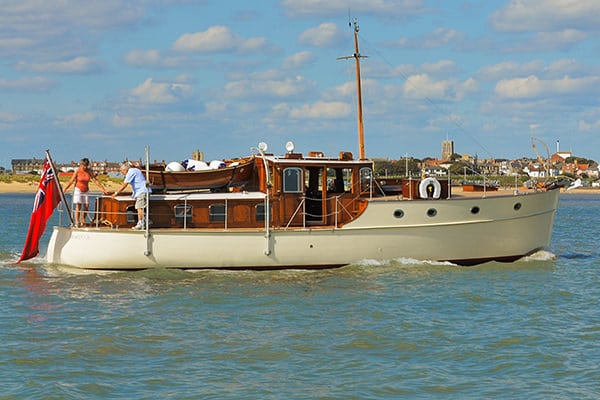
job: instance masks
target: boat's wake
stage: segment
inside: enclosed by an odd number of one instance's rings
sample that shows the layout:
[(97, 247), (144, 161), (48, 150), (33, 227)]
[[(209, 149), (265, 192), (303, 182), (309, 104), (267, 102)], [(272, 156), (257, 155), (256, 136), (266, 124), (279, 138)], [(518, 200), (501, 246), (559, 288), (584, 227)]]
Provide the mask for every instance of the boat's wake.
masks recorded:
[(557, 257), (555, 254), (549, 251), (545, 250), (541, 250), (523, 258), (519, 261), (528, 262), (550, 261), (554, 261)]
[[(390, 266), (403, 266), (401, 267), (418, 266), (459, 267), (459, 265), (448, 261), (422, 260), (405, 257), (385, 260), (365, 259), (352, 264), (361, 267), (375, 267), (379, 266), (383, 267)], [(552, 261), (557, 259), (557, 256), (552, 252), (545, 250), (540, 250), (528, 256), (524, 257), (516, 262), (529, 262)]]
[(432, 266), (457, 266), (457, 265), (447, 261), (421, 260), (405, 257), (398, 258), (385, 260), (365, 259), (354, 264), (362, 267), (385, 266), (395, 265), (408, 266), (417, 266), (421, 265)]

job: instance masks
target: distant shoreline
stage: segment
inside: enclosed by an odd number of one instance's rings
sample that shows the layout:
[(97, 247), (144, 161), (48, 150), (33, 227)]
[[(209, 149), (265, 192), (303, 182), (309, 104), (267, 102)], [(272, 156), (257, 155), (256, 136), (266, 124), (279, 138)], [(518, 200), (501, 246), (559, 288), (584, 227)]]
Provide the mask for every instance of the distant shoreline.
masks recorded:
[[(4, 182), (0, 182), (0, 193), (8, 194), (29, 193), (35, 193), (38, 186), (38, 182), (12, 182), (8, 183)], [(565, 189), (561, 189), (561, 193), (568, 194), (600, 194), (600, 188), (580, 188), (582, 187), (566, 192)], [(122, 184), (118, 182), (106, 181), (100, 183), (109, 191), (116, 191)], [(92, 194), (99, 194), (100, 192), (99, 188), (92, 183), (90, 189)], [(451, 191), (459, 193), (463, 190), (459, 187), (453, 187)], [(72, 193), (72, 189), (68, 191)]]

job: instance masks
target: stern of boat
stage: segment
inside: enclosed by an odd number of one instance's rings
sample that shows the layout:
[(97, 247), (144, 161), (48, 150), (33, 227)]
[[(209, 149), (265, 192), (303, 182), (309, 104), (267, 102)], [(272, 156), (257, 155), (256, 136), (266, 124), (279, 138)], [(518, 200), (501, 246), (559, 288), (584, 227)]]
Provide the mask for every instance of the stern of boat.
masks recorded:
[(70, 229), (64, 227), (54, 226), (52, 234), (49, 241), (47, 251), (46, 258), (48, 263), (53, 264), (61, 264), (61, 255), (62, 249), (68, 240), (70, 236)]

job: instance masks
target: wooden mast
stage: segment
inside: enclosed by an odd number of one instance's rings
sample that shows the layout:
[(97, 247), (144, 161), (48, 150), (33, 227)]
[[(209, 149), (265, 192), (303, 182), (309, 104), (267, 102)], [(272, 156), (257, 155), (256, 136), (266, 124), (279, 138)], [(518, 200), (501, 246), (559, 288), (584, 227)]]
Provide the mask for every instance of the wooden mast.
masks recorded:
[(358, 36), (359, 28), (357, 19), (355, 18), (352, 23), (354, 27), (354, 54), (350, 56), (341, 57), (337, 59), (346, 59), (353, 58), (355, 59), (357, 87), (357, 103), (358, 108), (357, 115), (358, 135), (359, 143), (359, 155), (360, 159), (365, 159), (364, 136), (363, 114), (362, 109), (362, 92), (361, 87), (360, 64), (360, 58), (367, 56), (360, 55), (358, 43)]

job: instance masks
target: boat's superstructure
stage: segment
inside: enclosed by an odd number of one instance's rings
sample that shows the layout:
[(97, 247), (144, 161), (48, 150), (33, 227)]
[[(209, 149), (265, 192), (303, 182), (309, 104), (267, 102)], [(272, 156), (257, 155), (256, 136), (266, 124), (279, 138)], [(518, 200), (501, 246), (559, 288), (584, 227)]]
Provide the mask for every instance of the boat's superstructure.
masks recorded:
[(93, 225), (85, 228), (55, 227), (49, 243), (47, 257), (49, 262), (91, 269), (202, 268), (251, 269), (318, 268), (341, 266), (367, 259), (388, 260), (399, 258), (445, 261), (468, 265), (491, 261), (512, 261), (549, 246), (559, 192), (538, 187), (527, 192), (516, 190), (465, 194), (453, 193), (449, 181), (426, 177), (421, 179), (381, 180), (374, 179), (372, 162), (365, 158), (364, 153), (360, 97), (359, 58), (357, 37), (358, 27), (355, 23), (355, 53), (359, 107), (359, 158), (344, 150), (336, 157), (327, 157), (322, 152), (296, 153), (291, 142), (283, 156), (268, 155), (266, 145), (259, 145), (251, 156), (242, 159), (241, 163), (222, 170), (194, 172), (146, 171), (150, 185), (157, 189), (150, 197), (147, 214), (154, 224), (144, 231), (131, 230), (137, 219), (133, 200), (127, 196), (97, 198)]

